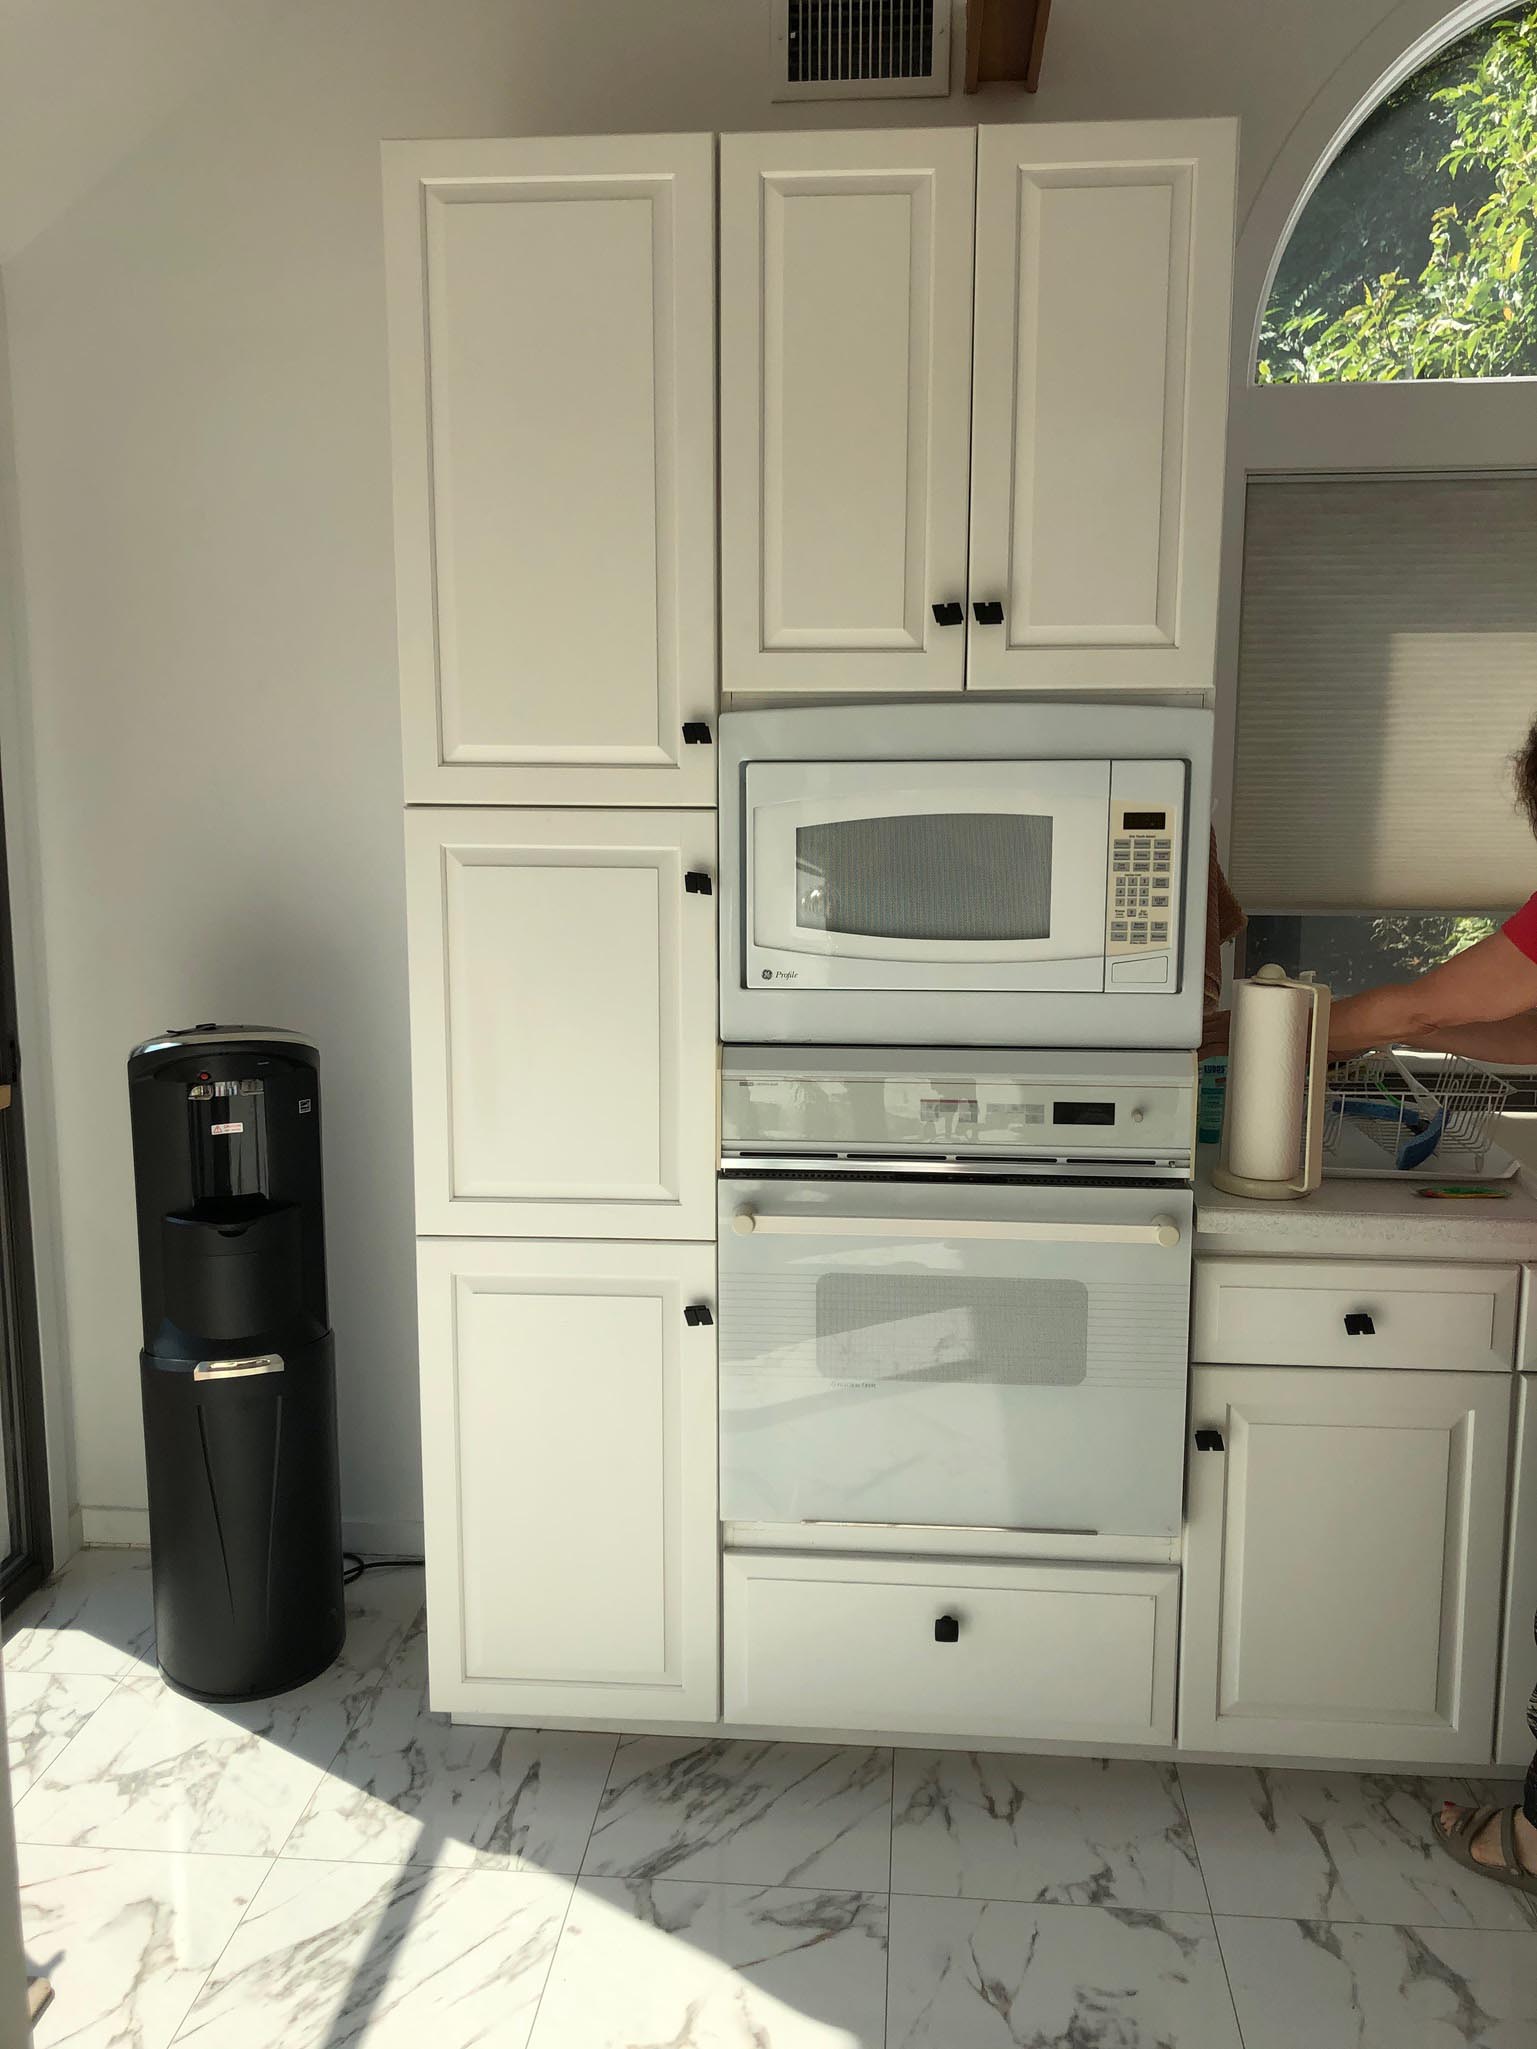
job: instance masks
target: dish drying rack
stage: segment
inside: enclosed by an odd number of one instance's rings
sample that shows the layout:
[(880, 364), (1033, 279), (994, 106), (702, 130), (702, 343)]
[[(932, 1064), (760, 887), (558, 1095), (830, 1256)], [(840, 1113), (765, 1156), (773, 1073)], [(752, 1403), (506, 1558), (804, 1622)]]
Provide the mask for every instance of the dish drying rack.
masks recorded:
[[(1464, 1056), (1443, 1056), (1432, 1071), (1415, 1072), (1395, 1054), (1372, 1054), (1331, 1064), (1327, 1076), (1323, 1142), (1325, 1175), (1342, 1178), (1500, 1180), (1517, 1173), (1517, 1162), (1493, 1141), (1494, 1124), (1512, 1092), (1512, 1084)], [(1440, 1131), (1426, 1157), (1411, 1165), (1399, 1166), (1400, 1155), (1434, 1133), (1439, 1120)]]

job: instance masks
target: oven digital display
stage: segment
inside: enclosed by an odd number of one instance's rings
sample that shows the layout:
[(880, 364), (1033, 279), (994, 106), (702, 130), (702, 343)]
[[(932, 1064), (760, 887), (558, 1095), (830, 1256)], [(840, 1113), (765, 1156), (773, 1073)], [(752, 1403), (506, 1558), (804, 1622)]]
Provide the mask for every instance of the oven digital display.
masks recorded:
[(1113, 1102), (1077, 1101), (1056, 1101), (1053, 1105), (1052, 1121), (1054, 1125), (1086, 1126), (1109, 1126), (1115, 1123), (1115, 1106)]
[(1162, 832), (1167, 829), (1167, 814), (1163, 811), (1127, 811), (1124, 815), (1124, 829), (1128, 831), (1151, 831)]

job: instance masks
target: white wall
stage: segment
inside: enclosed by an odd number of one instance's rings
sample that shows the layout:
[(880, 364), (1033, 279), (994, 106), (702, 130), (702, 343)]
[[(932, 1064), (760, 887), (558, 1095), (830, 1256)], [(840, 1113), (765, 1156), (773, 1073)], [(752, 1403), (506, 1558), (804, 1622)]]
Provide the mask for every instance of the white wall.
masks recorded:
[(763, 81), (767, 0), (314, 0), (273, 22), (227, 70), (6, 266), (62, 1225), (80, 1495), (89, 1536), (142, 1534), (143, 1478), (136, 1379), (137, 1295), (123, 1058), (155, 1027), (207, 1018), (292, 1025), (316, 1034), (325, 1060), (333, 1309), (341, 1364), (344, 1512), (395, 1542), (418, 1511), (404, 954), (377, 141), (382, 137), (829, 124), (1239, 114), (1244, 194), (1250, 197), (1319, 86), (1392, 8), (1383, 0), (1057, 0), (1040, 94), (862, 108), (771, 108)]

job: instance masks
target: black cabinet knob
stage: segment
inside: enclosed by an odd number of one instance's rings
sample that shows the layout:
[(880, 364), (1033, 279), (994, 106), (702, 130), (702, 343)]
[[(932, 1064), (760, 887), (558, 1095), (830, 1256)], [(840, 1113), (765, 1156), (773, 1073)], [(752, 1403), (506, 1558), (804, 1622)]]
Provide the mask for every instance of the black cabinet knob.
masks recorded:
[(1220, 1452), (1224, 1450), (1224, 1441), (1220, 1430), (1204, 1428), (1195, 1432), (1195, 1447), (1200, 1452)]
[(934, 1622), (934, 1639), (936, 1643), (951, 1644), (958, 1641), (960, 1630), (959, 1619), (952, 1615), (943, 1615)]
[(1343, 1317), (1346, 1334), (1354, 1336), (1375, 1334), (1375, 1326), (1372, 1316), (1366, 1312), (1349, 1312)]
[(703, 1304), (690, 1304), (685, 1307), (684, 1314), (685, 1323), (690, 1327), (713, 1326), (713, 1315), (710, 1308)]
[(933, 604), (931, 608), (933, 616), (937, 624), (947, 627), (958, 626), (964, 624), (964, 609), (960, 602), (948, 601)]
[(712, 745), (712, 735), (709, 725), (703, 721), (688, 721), (683, 724), (682, 737), (686, 745)]
[(1004, 614), (1002, 602), (995, 601), (981, 601), (973, 603), (973, 614), (978, 624), (991, 626), (997, 626), (1003, 624)]
[(710, 876), (701, 872), (690, 871), (684, 875), (686, 893), (708, 896), (713, 895), (713, 884)]

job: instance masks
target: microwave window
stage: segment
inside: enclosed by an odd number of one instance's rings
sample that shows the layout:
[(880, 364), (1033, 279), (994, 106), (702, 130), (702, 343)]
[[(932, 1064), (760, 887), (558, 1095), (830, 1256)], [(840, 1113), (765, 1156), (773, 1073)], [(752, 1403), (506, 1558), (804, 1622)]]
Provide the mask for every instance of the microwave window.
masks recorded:
[(796, 829), (797, 924), (801, 929), (879, 939), (964, 942), (1036, 940), (1050, 937), (1053, 818), (1015, 813), (909, 813), (904, 815), (825, 822)]

